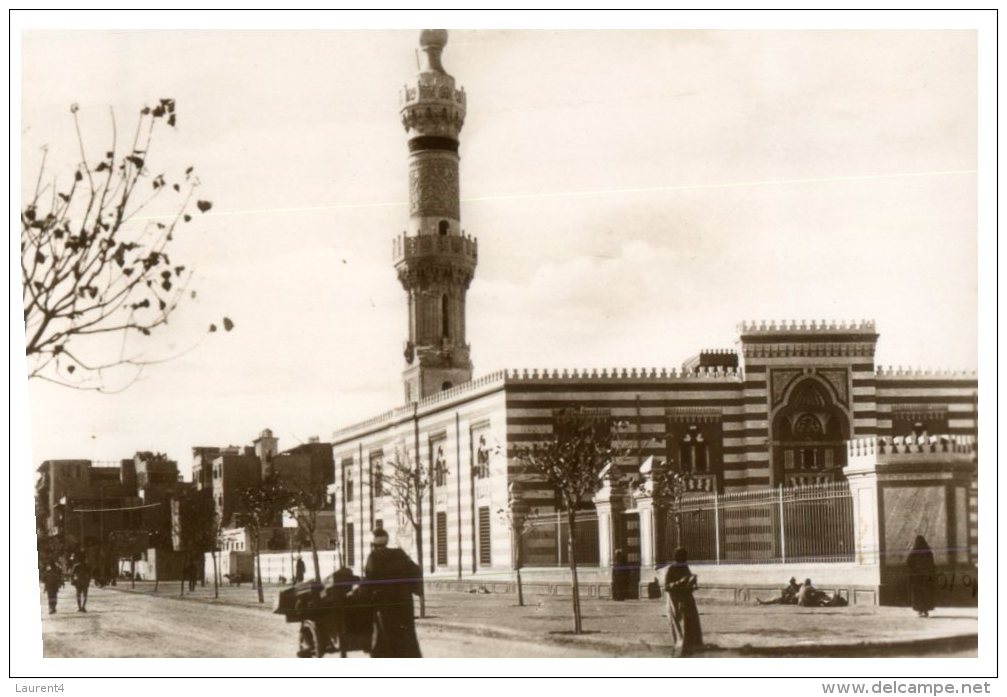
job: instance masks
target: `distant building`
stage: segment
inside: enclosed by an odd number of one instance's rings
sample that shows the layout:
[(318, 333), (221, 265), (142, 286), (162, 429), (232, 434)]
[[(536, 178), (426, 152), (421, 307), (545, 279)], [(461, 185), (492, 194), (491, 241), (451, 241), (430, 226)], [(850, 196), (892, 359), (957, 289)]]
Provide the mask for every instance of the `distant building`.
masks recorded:
[[(324, 488), (334, 482), (334, 469), (331, 443), (320, 443), (318, 438), (312, 438), (307, 442), (281, 452), (278, 440), (269, 428), (263, 430), (250, 446), (207, 447), (203, 446), (193, 447), (192, 479), (198, 489), (211, 491), (217, 514), (225, 528), (236, 527), (235, 514), (241, 510), (241, 490), (260, 484), (264, 476), (272, 474), (291, 485), (318, 486)], [(279, 517), (275, 527), (282, 527)]]
[(98, 549), (100, 554), (107, 554), (114, 537), (129, 533), (145, 533), (160, 544), (170, 547), (171, 531), (170, 499), (184, 484), (179, 482), (177, 463), (148, 452), (139, 452), (131, 459), (124, 459), (118, 462), (95, 462), (88, 460), (48, 460), (39, 465), (36, 486), (36, 524), (39, 537), (56, 542), (67, 552), (78, 549)]

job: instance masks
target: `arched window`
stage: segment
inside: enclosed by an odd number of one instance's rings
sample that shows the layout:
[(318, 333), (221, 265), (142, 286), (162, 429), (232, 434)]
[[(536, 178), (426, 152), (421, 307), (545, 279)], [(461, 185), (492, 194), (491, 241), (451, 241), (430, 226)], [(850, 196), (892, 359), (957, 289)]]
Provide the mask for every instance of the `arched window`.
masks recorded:
[(440, 220), (438, 227), (439, 234), (443, 236), (449, 234), (450, 225), (447, 220)]
[(444, 391), (448, 390), (452, 387), (452, 383), (448, 381), (446, 381), (442, 383), (441, 390)]
[(681, 467), (683, 472), (695, 474), (706, 474), (708, 469), (707, 446), (702, 434), (697, 426), (691, 425), (681, 442), (679, 452)]

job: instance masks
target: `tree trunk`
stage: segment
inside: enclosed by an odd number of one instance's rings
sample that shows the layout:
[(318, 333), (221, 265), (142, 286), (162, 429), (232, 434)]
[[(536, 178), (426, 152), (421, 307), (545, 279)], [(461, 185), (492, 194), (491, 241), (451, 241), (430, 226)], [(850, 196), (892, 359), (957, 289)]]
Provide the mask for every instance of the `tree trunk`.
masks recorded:
[(417, 565), (420, 577), (418, 581), (421, 592), (419, 597), (420, 601), (420, 618), (425, 618), (425, 588), (423, 580), (424, 576), (423, 557), (422, 525), (418, 523), (415, 526), (416, 533), (417, 553), (418, 561)]
[(156, 563), (156, 557), (155, 559), (155, 563), (154, 576), (155, 584), (153, 592), (157, 592), (159, 588), (159, 574), (158, 567)]
[(308, 535), (311, 551), (316, 583), (321, 583), (320, 563), (317, 545), (313, 531), (310, 532), (312, 533)]
[(577, 570), (577, 564), (575, 546), (575, 511), (570, 508), (567, 515), (568, 521), (568, 555), (572, 581), (572, 595), (574, 618), (574, 634), (582, 634), (582, 623), (580, 602), (579, 595), (579, 584)]
[(135, 579), (136, 575), (135, 568), (135, 554), (131, 556), (130, 572), (131, 580), (131, 589), (135, 589)]
[(516, 540), (515, 545), (514, 561), (516, 576), (518, 603), (519, 607), (524, 607), (523, 591), (521, 573), (521, 569), (523, 561), (522, 554), (522, 541), (519, 532), (514, 530), (513, 523), (511, 531)]

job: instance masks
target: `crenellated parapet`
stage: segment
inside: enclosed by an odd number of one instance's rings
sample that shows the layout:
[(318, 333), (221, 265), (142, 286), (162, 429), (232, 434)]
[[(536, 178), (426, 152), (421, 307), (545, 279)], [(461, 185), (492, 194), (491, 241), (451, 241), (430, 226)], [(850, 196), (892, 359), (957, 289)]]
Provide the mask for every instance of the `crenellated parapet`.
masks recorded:
[(738, 325), (740, 350), (745, 359), (808, 358), (873, 358), (878, 337), (873, 320), (832, 321), (820, 320), (784, 320), (778, 321), (743, 322)]
[(692, 380), (715, 379), (742, 380), (744, 376), (740, 368), (707, 367), (702, 367), (694, 370), (680, 370), (673, 368), (648, 368), (554, 369), (510, 369), (506, 371), (508, 382), (541, 381), (598, 381), (625, 380), (665, 382), (671, 380), (687, 381)]
[(876, 377), (880, 379), (890, 378), (905, 379), (977, 379), (977, 371), (923, 368), (915, 367), (891, 366), (877, 366), (875, 373)]
[(775, 320), (741, 321), (738, 326), (738, 333), (742, 335), (801, 334), (828, 334), (832, 333), (851, 334), (876, 334), (875, 321), (866, 319), (858, 320), (805, 320)]

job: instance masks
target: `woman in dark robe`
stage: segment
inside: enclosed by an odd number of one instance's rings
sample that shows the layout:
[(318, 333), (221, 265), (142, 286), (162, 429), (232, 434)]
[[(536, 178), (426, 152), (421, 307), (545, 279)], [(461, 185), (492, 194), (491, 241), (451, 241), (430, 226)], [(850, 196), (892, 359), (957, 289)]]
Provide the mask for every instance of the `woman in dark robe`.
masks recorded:
[(917, 613), (919, 617), (928, 617), (929, 611), (935, 608), (934, 596), (935, 592), (935, 576), (936, 568), (933, 554), (923, 535), (917, 535), (913, 547), (908, 554), (907, 563), (909, 600), (912, 607)]
[(697, 586), (697, 577), (692, 574), (687, 564), (687, 551), (683, 548), (677, 548), (673, 554), (674, 563), (664, 570), (663, 588), (667, 595), (666, 602), (675, 655), (683, 657), (692, 655), (703, 648), (703, 642), (699, 615), (693, 594)]

